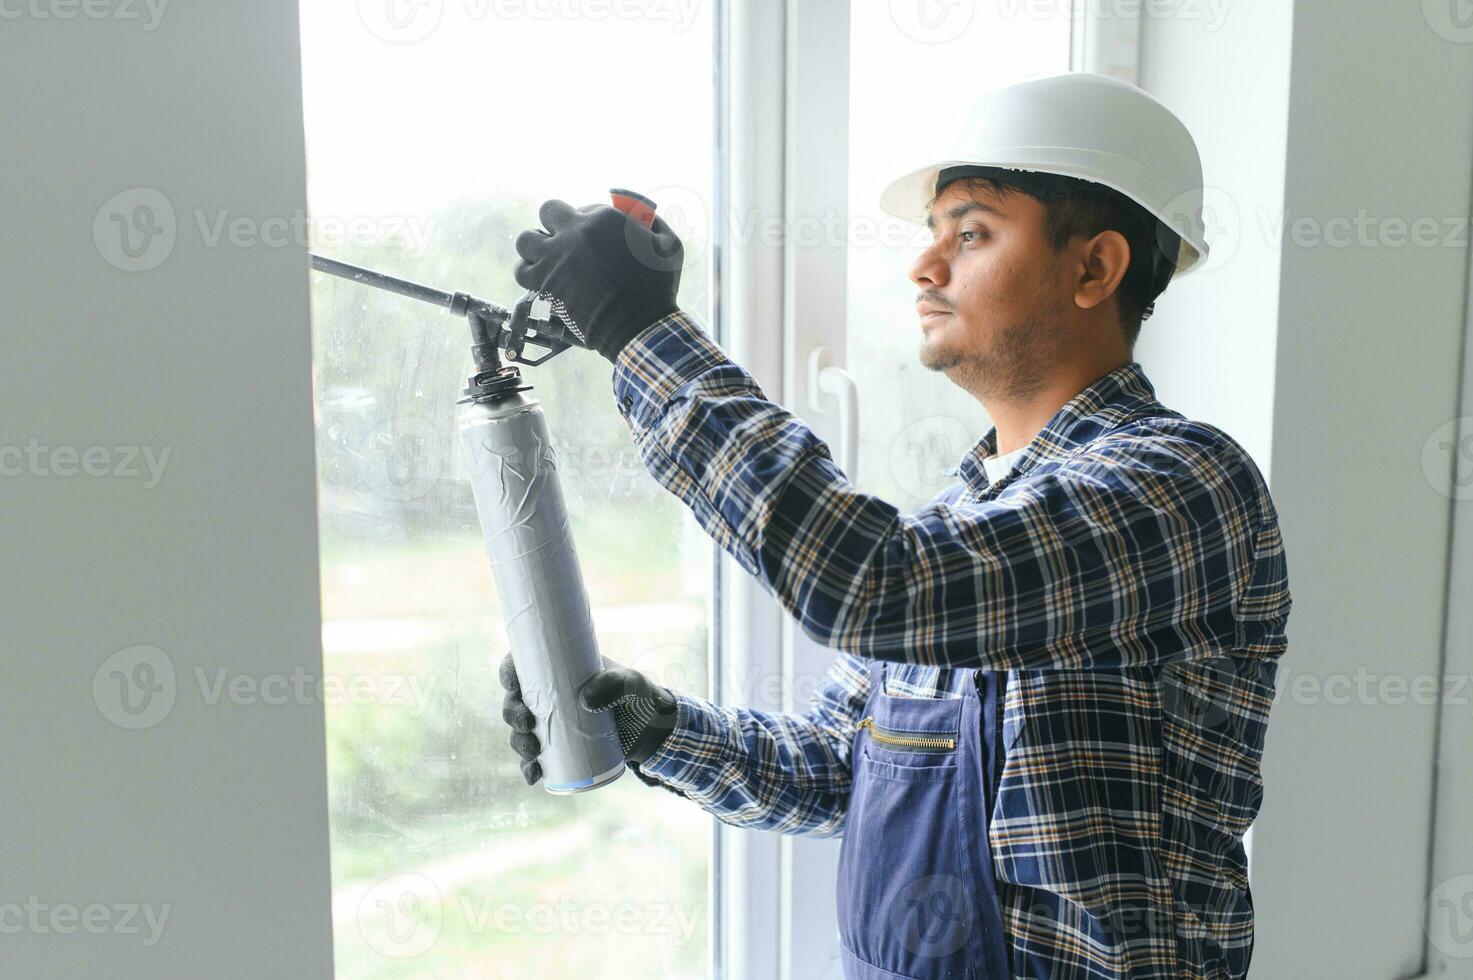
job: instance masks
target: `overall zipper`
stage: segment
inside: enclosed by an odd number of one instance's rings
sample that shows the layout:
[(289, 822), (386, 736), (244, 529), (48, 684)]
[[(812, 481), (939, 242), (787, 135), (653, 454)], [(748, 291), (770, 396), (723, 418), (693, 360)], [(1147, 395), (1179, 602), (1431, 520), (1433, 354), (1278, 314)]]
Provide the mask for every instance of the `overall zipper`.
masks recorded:
[(860, 720), (858, 729), (868, 729), (873, 740), (882, 744), (896, 746), (915, 751), (950, 751), (956, 749), (956, 739), (953, 737), (920, 732), (914, 732), (883, 728), (875, 724), (872, 716)]

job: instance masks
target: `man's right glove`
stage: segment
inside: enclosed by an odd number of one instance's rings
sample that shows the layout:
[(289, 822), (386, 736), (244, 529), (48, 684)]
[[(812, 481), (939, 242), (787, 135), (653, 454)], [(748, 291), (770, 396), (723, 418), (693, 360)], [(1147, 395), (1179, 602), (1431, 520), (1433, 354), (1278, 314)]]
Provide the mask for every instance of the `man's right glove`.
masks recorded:
[[(642, 673), (602, 657), (605, 668), (591, 677), (579, 691), (579, 703), (584, 710), (595, 712), (612, 709), (625, 761), (638, 764), (646, 760), (658, 750), (674, 727), (677, 715), (677, 700), (669, 690), (653, 683)], [(534, 784), (543, 775), (538, 758), (542, 747), (535, 731), (536, 717), (523, 701), (512, 655), (509, 651), (500, 664), (499, 675), (504, 691), (503, 718), (512, 729), (510, 744), (521, 758), (521, 770), (528, 785)]]
[(562, 200), (546, 200), (539, 209), (539, 219), (547, 230), (536, 228), (520, 232), (514, 243), (521, 260), (512, 272), (517, 283), (532, 291), (549, 294), (577, 326), (590, 348), (596, 350), (613, 363), (624, 346), (641, 331), (678, 309), (676, 299), (684, 261), (683, 244), (672, 228), (657, 215), (648, 229), (612, 206), (595, 204), (576, 209)]

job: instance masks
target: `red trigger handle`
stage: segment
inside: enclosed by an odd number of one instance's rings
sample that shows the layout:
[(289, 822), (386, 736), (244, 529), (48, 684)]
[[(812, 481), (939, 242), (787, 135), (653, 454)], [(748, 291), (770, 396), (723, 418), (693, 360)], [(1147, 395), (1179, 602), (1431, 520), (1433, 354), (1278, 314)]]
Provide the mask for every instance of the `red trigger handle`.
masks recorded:
[(611, 188), (609, 192), (613, 207), (629, 216), (646, 228), (650, 228), (653, 222), (657, 205), (649, 198), (636, 192), (621, 188)]

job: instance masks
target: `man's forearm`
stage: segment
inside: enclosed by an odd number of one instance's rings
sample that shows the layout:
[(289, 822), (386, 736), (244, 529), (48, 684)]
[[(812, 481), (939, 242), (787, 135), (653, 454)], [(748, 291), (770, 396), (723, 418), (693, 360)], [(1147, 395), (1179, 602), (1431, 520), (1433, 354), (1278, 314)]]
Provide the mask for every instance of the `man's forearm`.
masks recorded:
[[(616, 361), (613, 388), (649, 473), (687, 505), (706, 532), (774, 595), (807, 635), (826, 646), (865, 658), (952, 668), (1015, 669), (1115, 669), (1221, 656), (1243, 645), (1242, 601), (1259, 558), (1271, 563), (1277, 549), (1263, 480), (1242, 448), (1218, 431), (1161, 410), (1146, 412), (1079, 445), (1044, 446), (1052, 455), (1009, 490), (987, 499), (945, 493), (912, 514), (858, 488), (836, 467), (825, 443), (797, 416), (767, 398), (751, 376), (728, 358), (688, 313), (678, 312), (657, 321), (630, 342)], [(1268, 597), (1287, 615), (1287, 594)], [(1267, 563), (1261, 574), (1271, 582), (1278, 576)]]
[(842, 833), (850, 790), (849, 737), (844, 734), (851, 723), (826, 715), (821, 706), (809, 715), (782, 714), (722, 706), (679, 693), (677, 725), (658, 750), (635, 771), (688, 798), (723, 821), (736, 826), (804, 836), (829, 837)]

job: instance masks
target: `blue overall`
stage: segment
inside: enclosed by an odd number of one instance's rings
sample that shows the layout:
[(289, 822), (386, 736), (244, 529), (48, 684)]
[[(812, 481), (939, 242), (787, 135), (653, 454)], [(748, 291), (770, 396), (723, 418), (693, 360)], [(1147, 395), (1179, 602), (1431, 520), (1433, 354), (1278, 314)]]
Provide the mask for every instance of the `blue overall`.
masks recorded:
[(870, 661), (870, 694), (852, 747), (853, 781), (838, 870), (837, 907), (845, 979), (852, 980), (999, 980), (1010, 976), (987, 832), (1000, 771), (998, 673), (978, 670), (960, 698), (911, 698), (884, 693), (885, 661)]

